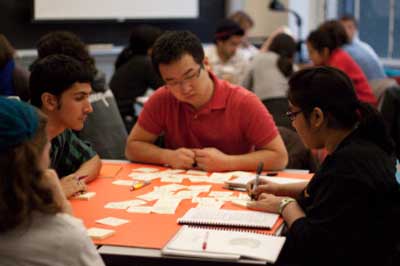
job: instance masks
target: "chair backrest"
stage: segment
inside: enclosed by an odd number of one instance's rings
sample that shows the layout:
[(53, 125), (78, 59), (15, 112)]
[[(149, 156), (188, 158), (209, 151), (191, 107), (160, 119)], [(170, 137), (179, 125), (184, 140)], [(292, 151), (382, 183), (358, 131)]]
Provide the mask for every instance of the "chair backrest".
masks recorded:
[(126, 159), (124, 154), (127, 136), (127, 132), (119, 111), (114, 96), (109, 88), (105, 93), (101, 92), (95, 92), (90, 95), (89, 99), (93, 108), (93, 113), (89, 114), (84, 127), (78, 134), (80, 138), (90, 143), (98, 154), (103, 159)]
[(296, 169), (306, 169), (311, 172), (315, 172), (318, 167), (317, 160), (313, 156), (310, 150), (305, 147), (297, 133), (294, 131), (285, 127), (278, 126), (278, 129), (283, 140), (289, 156), (289, 160), (287, 168)]
[(292, 129), (294, 129), (291, 124), (291, 122), (285, 115), (285, 114), (288, 110), (289, 106), (287, 98), (274, 98), (272, 99), (266, 99), (262, 101), (265, 106), (273, 117), (276, 125), (279, 126), (283, 126)]
[(389, 88), (384, 92), (383, 101), (381, 106), (380, 111), (386, 123), (391, 136), (396, 144), (396, 156), (399, 160), (400, 156), (400, 86), (395, 85)]

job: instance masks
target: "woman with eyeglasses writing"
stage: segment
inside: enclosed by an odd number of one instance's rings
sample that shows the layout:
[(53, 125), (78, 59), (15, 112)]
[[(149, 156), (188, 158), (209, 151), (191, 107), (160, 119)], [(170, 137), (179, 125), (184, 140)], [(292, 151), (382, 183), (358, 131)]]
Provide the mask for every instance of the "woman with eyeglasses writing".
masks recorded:
[(332, 67), (316, 67), (299, 71), (290, 78), (288, 91), (289, 105), (288, 116), (305, 145), (311, 148), (326, 148), (329, 154), (319, 169), (308, 183), (280, 184), (264, 181), (252, 192), (258, 200), (248, 205), (253, 209), (281, 214), (288, 227), (287, 240), (276, 265), (395, 265), (395, 253), (396, 241), (399, 241), (400, 207), (399, 187), (395, 179), (395, 163), (393, 143), (387, 133), (382, 119), (375, 109), (368, 104), (360, 102), (357, 98), (351, 81), (345, 73)]

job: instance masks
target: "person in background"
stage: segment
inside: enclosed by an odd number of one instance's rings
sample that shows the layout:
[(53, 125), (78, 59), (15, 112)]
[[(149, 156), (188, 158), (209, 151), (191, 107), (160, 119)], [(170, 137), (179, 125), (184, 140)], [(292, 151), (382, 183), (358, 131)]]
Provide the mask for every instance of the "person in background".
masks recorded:
[(366, 76), (367, 79), (374, 92), (378, 97), (381, 96), (385, 89), (389, 87), (394, 86), (398, 83), (393, 79), (387, 78), (382, 64), (378, 56), (370, 45), (360, 40), (358, 34), (358, 24), (356, 20), (352, 15), (346, 15), (341, 17), (339, 21), (343, 26), (349, 39), (349, 43), (343, 46), (343, 48), (356, 62), (361, 68)]
[(351, 55), (351, 56), (357, 63), (362, 69), (368, 80), (373, 80), (382, 79), (386, 78), (383, 67), (382, 63), (380, 61), (378, 56), (370, 45), (360, 40), (358, 34), (358, 27), (356, 19), (353, 16), (347, 15), (341, 17), (339, 21), (343, 26), (349, 39), (349, 43), (343, 46), (343, 49)]
[(37, 44), (38, 55), (40, 59), (52, 54), (61, 54), (70, 56), (79, 61), (93, 74), (94, 78), (91, 83), (92, 91), (89, 97), (89, 100), (93, 108), (93, 112), (89, 114), (86, 120), (85, 125), (77, 134), (83, 140), (89, 142), (100, 157), (104, 159), (125, 159), (124, 154), (125, 144), (127, 136), (127, 132), (117, 106), (116, 101), (112, 92), (106, 83), (105, 74), (97, 69), (95, 65), (94, 59), (90, 56), (85, 44), (74, 33), (63, 31), (55, 31), (47, 34), (40, 38)]
[(150, 57), (152, 48), (155, 41), (162, 33), (159, 28), (147, 25), (141, 25), (134, 28), (131, 33), (128, 47), (124, 48), (120, 55), (118, 57), (115, 64), (115, 71), (110, 82), (110, 86), (116, 98), (120, 113), (125, 123), (126, 128), (130, 130), (136, 121), (136, 114), (134, 111), (134, 106), (137, 97), (144, 96), (149, 89), (154, 90), (163, 85), (163, 81), (159, 77), (152, 66)]
[(290, 36), (294, 39), (295, 39), (293, 33), (288, 26), (284, 25), (280, 26), (273, 31), (263, 43), (261, 47), (260, 48), (260, 52), (266, 52), (269, 50), (269, 46), (271, 45), (272, 40), (274, 40), (275, 36), (282, 33), (286, 34)]
[(4, 35), (0, 33), (0, 95), (5, 96), (18, 96), (21, 100), (25, 101), (29, 101), (29, 72), (25, 69), (20, 66), (14, 59), (15, 55), (15, 50)]
[(47, 118), (40, 111), (25, 103), (0, 97), (0, 228), (0, 257), (2, 266), (23, 265), (57, 265), (68, 266), (73, 265), (86, 266), (103, 266), (104, 264), (94, 245), (87, 235), (86, 230), (81, 221), (71, 216), (71, 207), (62, 190), (56, 173), (48, 168), (50, 160), (49, 156), (50, 144), (46, 131)]
[(97, 177), (101, 167), (101, 161), (99, 157), (93, 149), (75, 135), (72, 130), (78, 131), (82, 129), (85, 121), (88, 116), (93, 110), (89, 100), (89, 96), (92, 90), (91, 85), (93, 78), (93, 72), (78, 61), (71, 57), (63, 55), (51, 55), (38, 60), (31, 66), (30, 86), (31, 104), (37, 107), (48, 116), (48, 121), (46, 129), (48, 137), (52, 144), (50, 153), (51, 161), (51, 168), (55, 169), (58, 175), (61, 179), (61, 184), (66, 196), (69, 197), (78, 192), (86, 189), (85, 182), (89, 182)]
[(276, 35), (269, 46), (268, 51), (264, 53), (260, 53), (255, 56), (250, 64), (249, 69), (242, 83), (242, 86), (254, 92), (262, 101), (274, 118), (276, 125), (291, 128), (290, 124), (284, 116), (284, 115), (288, 108), (287, 96), (286, 95), (288, 87), (288, 78), (294, 73), (294, 66), (293, 62), (296, 51), (296, 42), (289, 34), (281, 33)]
[(214, 39), (215, 44), (206, 47), (205, 52), (206, 57), (211, 70), (215, 73), (218, 78), (228, 81), (234, 84), (240, 84), (240, 83), (244, 77), (245, 72), (248, 65), (248, 61), (244, 57), (238, 50), (242, 42), (244, 31), (237, 23), (229, 19), (224, 19), (218, 23), (215, 34)]
[[(156, 42), (153, 48), (152, 59), (153, 65), (166, 84), (155, 92), (146, 103), (136, 124), (129, 135), (126, 147), (126, 155), (129, 160), (140, 162), (167, 165), (173, 168), (189, 169), (197, 167), (206, 171), (255, 170), (260, 161), (264, 162), (266, 169), (281, 169), (285, 167), (288, 159), (286, 149), (272, 118), (257, 96), (243, 88), (217, 78), (213, 73), (206, 70), (206, 60), (201, 42), (195, 35), (187, 31), (171, 31), (163, 34)], [(154, 143), (160, 135), (164, 135), (165, 147), (157, 147)]]
[(398, 265), (398, 258), (396, 254), (396, 244), (399, 244), (400, 204), (400, 190), (395, 178), (395, 166), (394, 147), (380, 114), (371, 106), (358, 100), (351, 79), (343, 72), (333, 67), (314, 67), (298, 71), (289, 79), (289, 110), (287, 115), (305, 145), (311, 148), (326, 148), (329, 154), (309, 182), (293, 184), (279, 184), (263, 180), (254, 192), (249, 184), (249, 190), (258, 200), (249, 204), (249, 208), (281, 214), (289, 229), (287, 239), (276, 265)]
[(254, 45), (250, 43), (248, 38), (249, 32), (254, 26), (254, 22), (252, 18), (246, 13), (242, 10), (234, 12), (227, 18), (238, 23), (243, 30), (244, 31), (244, 35), (242, 39), (242, 42), (238, 50), (243, 56), (246, 60), (250, 62), (259, 51)]
[(353, 83), (356, 91), (357, 96), (360, 101), (368, 103), (376, 107), (377, 105), (377, 100), (362, 70), (346, 51), (342, 50), (342, 46), (348, 43), (348, 38), (342, 25), (337, 21), (327, 21), (321, 25), (318, 29), (310, 33), (307, 39), (307, 47), (310, 58), (315, 66), (323, 66), (325, 65), (335, 67), (345, 72), (349, 76)]

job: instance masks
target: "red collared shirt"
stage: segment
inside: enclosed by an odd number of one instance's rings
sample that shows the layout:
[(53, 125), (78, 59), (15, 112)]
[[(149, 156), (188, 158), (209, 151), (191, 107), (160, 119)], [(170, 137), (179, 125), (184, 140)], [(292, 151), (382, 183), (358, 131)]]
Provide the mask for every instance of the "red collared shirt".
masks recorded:
[(349, 76), (353, 83), (355, 90), (357, 96), (360, 101), (364, 102), (369, 103), (374, 106), (377, 106), (377, 100), (371, 88), (365, 75), (362, 70), (347, 52), (339, 48), (333, 51), (327, 65), (335, 67), (345, 72)]
[(214, 147), (227, 154), (244, 154), (266, 145), (278, 135), (278, 131), (270, 114), (255, 94), (241, 87), (216, 78), (214, 74), (209, 73), (214, 83), (214, 93), (210, 101), (198, 110), (186, 103), (178, 101), (165, 86), (158, 89), (145, 104), (138, 121), (139, 125), (145, 130), (156, 135), (164, 134), (166, 148), (175, 149), (183, 147), (188, 148), (199, 148)]

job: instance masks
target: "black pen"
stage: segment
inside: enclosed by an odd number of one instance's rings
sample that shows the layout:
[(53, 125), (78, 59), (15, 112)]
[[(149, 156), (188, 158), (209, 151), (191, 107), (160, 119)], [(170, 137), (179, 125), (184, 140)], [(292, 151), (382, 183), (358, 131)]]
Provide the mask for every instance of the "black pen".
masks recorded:
[(262, 161), (260, 161), (258, 165), (256, 173), (255, 182), (253, 186), (253, 188), (252, 199), (256, 199), (255, 196), (254, 192), (257, 188), (259, 184), (259, 179), (260, 175), (263, 170), (263, 166), (264, 166)]

